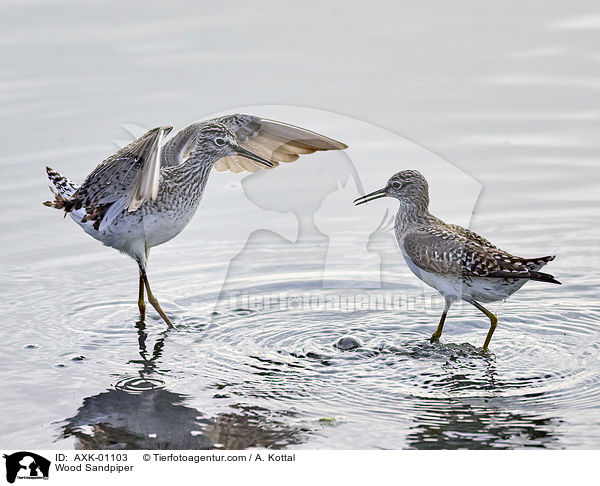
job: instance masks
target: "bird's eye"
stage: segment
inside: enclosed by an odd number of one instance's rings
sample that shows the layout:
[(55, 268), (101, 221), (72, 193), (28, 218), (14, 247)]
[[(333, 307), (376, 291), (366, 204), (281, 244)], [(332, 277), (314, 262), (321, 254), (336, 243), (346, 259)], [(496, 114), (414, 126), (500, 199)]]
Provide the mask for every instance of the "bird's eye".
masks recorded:
[(395, 181), (396, 182), (392, 182), (391, 187), (392, 185), (392, 188), (397, 190), (401, 188), (402, 186), (403, 185), (399, 182)]
[(220, 137), (218, 137), (214, 139), (214, 143), (218, 146), (220, 147), (224, 146), (226, 142), (224, 138)]

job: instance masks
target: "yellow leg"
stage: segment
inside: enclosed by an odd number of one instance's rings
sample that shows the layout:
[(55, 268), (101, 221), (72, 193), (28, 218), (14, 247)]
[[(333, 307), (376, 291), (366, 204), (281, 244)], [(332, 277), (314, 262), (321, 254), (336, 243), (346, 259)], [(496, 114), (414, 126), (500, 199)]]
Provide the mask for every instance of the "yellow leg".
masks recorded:
[(145, 285), (146, 290), (148, 297), (150, 303), (163, 319), (167, 324), (170, 329), (174, 327), (170, 320), (166, 315), (162, 309), (158, 301), (152, 293), (146, 273), (144, 268), (140, 265), (140, 275)]
[(436, 330), (433, 334), (430, 339), (430, 343), (438, 342), (442, 334), (444, 324), (446, 317), (451, 305), (451, 301), (445, 299), (445, 306), (439, 322), (438, 326)]
[(146, 307), (144, 299), (144, 279), (143, 279), (141, 270), (140, 269), (139, 284), (139, 289), (138, 306), (141, 320), (145, 320), (145, 315)]
[(474, 301), (471, 301), (472, 304), (487, 316), (490, 320), (490, 328), (489, 330), (483, 346), (483, 350), (485, 351), (487, 350), (498, 321), (497, 316), (489, 311), (484, 307), (480, 304)]

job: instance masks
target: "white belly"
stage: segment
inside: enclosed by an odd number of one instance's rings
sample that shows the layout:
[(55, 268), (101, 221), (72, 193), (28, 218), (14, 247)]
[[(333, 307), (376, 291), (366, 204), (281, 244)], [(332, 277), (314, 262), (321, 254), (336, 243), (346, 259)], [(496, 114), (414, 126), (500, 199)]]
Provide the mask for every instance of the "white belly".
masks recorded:
[(85, 211), (81, 209), (70, 213), (71, 218), (80, 225), (86, 233), (104, 244), (128, 255), (137, 260), (141, 259), (145, 260), (146, 250), (152, 247), (157, 246), (170, 240), (179, 234), (189, 222), (194, 213), (191, 211), (185, 214), (169, 209), (159, 213), (148, 213), (143, 216), (135, 212), (129, 213), (125, 211), (114, 219), (107, 227), (101, 230), (94, 229), (92, 222), (81, 223)]
[(443, 296), (452, 300), (458, 300), (462, 299), (462, 278), (449, 275), (442, 275), (426, 271), (416, 266), (408, 256), (403, 251), (403, 255), (408, 266), (413, 273), (428, 285), (439, 291)]

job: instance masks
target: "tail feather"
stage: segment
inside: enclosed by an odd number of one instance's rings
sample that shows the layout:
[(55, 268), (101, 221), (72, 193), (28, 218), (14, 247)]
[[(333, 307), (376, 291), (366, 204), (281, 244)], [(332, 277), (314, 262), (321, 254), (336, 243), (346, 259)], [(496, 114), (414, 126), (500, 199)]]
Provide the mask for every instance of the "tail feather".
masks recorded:
[(60, 194), (56, 193), (51, 187), (52, 192), (53, 192), (55, 197), (54, 200), (48, 200), (41, 203), (45, 206), (54, 208), (59, 209), (64, 209), (67, 213), (66, 207), (68, 200), (68, 199), (63, 198)]
[(60, 195), (65, 198), (69, 198), (76, 192), (79, 187), (78, 185), (66, 177), (54, 170), (49, 167), (46, 167), (46, 171), (49, 179)]
[(524, 262), (527, 267), (531, 270), (536, 271), (555, 259), (555, 255), (549, 255), (551, 256), (538, 257), (540, 258), (526, 259)]
[(43, 205), (58, 209), (62, 209), (69, 212), (75, 209), (74, 204), (70, 199), (77, 190), (78, 189), (78, 185), (49, 167), (46, 167), (46, 171), (49, 179), (55, 188), (50, 188), (55, 197), (53, 201), (47, 201), (43, 202)]
[(547, 273), (534, 271), (530, 271), (530, 279), (532, 280), (539, 281), (556, 284), (561, 284), (561, 282), (555, 279), (553, 275)]
[(530, 272), (530, 279), (532, 280), (558, 284), (562, 283), (555, 279), (553, 275), (546, 273), (537, 271), (555, 259), (555, 255), (548, 255), (550, 256), (538, 257), (540, 258), (527, 259), (524, 261), (525, 265), (529, 268)]

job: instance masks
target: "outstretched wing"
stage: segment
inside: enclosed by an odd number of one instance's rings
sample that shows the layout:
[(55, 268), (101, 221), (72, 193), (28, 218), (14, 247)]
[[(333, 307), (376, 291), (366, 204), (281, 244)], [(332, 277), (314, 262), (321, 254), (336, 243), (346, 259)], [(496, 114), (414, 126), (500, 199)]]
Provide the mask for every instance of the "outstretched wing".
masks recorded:
[[(234, 132), (241, 146), (271, 161), (275, 167), (282, 162), (291, 162), (296, 160), (300, 155), (312, 153), (316, 151), (337, 150), (347, 149), (347, 145), (317, 133), (285, 123), (243, 114), (235, 114), (217, 118), (209, 121), (224, 124)], [(195, 123), (182, 130), (174, 137), (166, 143), (163, 152), (164, 165), (176, 165), (182, 162), (188, 157), (193, 145), (197, 131), (202, 127), (203, 123)], [(255, 172), (266, 167), (258, 163), (240, 156), (231, 156), (220, 159), (214, 166), (217, 171), (231, 171), (236, 173), (244, 171)]]
[(479, 240), (468, 237), (463, 233), (454, 231), (450, 228), (428, 228), (414, 232), (406, 236), (404, 240), (404, 248), (406, 253), (419, 268), (428, 272), (444, 274), (451, 274), (474, 277), (517, 278), (531, 278), (532, 276), (525, 260), (499, 249), (484, 239)]
[(160, 156), (164, 137), (173, 128), (169, 126), (162, 126), (151, 130), (104, 161), (95, 169), (90, 174), (72, 197), (69, 204), (73, 209), (86, 208), (86, 215), (83, 221), (94, 221), (96, 229), (106, 226), (112, 219), (124, 209), (131, 212), (137, 210), (144, 202), (157, 196), (160, 173), (161, 160)]

